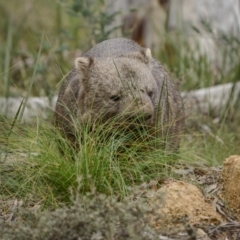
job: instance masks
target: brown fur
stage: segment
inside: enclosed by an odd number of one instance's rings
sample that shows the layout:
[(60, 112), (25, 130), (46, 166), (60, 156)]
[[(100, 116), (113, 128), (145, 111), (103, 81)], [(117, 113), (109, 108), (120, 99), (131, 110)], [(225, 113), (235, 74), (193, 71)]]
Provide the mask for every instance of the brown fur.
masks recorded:
[(73, 124), (73, 118), (77, 120), (80, 126), (90, 122), (96, 122), (99, 118), (103, 123), (116, 116), (121, 116), (121, 121), (128, 120), (140, 116), (143, 120), (144, 125), (161, 129), (160, 136), (167, 140), (167, 150), (174, 150), (179, 147), (180, 135), (183, 129), (184, 117), (183, 104), (179, 92), (170, 75), (160, 63), (151, 56), (150, 50), (141, 47), (131, 40), (120, 38), (105, 41), (95, 46), (81, 57), (75, 60), (75, 67), (67, 76), (60, 90), (55, 112), (55, 124), (67, 137), (74, 145), (76, 141), (75, 136), (75, 130)]

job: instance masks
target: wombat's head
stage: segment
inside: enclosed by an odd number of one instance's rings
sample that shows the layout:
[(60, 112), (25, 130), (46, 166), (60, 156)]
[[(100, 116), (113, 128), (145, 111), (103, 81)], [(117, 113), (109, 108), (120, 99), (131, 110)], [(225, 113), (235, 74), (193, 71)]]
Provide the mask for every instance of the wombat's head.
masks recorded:
[(134, 122), (140, 119), (148, 126), (154, 126), (156, 110), (158, 104), (159, 94), (156, 82), (152, 74), (150, 62), (152, 58), (151, 53), (149, 49), (145, 49), (138, 52), (134, 52), (116, 57), (102, 58), (80, 57), (75, 60), (75, 68), (77, 69), (79, 80), (79, 91), (77, 95), (77, 117), (80, 122), (95, 121), (99, 119), (104, 122), (115, 117), (122, 122), (123, 121)]

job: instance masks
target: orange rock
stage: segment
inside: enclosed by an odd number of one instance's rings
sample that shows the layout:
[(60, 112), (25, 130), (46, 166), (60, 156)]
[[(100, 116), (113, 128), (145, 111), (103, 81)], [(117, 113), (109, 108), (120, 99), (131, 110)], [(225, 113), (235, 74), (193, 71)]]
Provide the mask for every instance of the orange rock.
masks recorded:
[(149, 201), (150, 206), (153, 206), (155, 210), (154, 215), (159, 216), (158, 220), (151, 218), (153, 225), (158, 228), (163, 228), (175, 226), (179, 226), (183, 224), (190, 223), (191, 225), (200, 224), (216, 225), (222, 223), (222, 218), (209, 203), (206, 203), (203, 195), (199, 189), (195, 186), (189, 183), (181, 181), (168, 181), (165, 185), (155, 192), (151, 192), (148, 197), (150, 198)]
[(236, 155), (233, 155), (226, 159), (223, 164), (222, 176), (223, 178), (223, 198), (234, 211), (235, 212), (238, 219), (240, 221), (240, 170), (240, 156)]

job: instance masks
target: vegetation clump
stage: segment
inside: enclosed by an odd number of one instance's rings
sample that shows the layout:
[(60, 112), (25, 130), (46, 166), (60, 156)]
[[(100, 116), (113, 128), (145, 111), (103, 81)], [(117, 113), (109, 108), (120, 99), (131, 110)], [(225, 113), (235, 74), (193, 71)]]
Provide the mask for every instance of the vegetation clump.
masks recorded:
[(26, 211), (17, 213), (18, 221), (8, 222), (0, 222), (1, 235), (1, 239), (30, 240), (34, 239), (39, 240), (47, 240), (62, 239), (67, 240), (82, 239), (87, 240), (114, 239), (118, 240), (123, 239), (137, 239), (142, 240), (153, 239), (157, 239), (157, 231), (151, 227), (149, 223), (144, 221), (146, 213), (151, 212), (151, 209), (142, 203), (128, 200), (119, 202), (114, 198), (92, 192), (86, 195), (79, 195), (73, 200), (73, 204), (51, 212), (34, 213), (33, 211)]

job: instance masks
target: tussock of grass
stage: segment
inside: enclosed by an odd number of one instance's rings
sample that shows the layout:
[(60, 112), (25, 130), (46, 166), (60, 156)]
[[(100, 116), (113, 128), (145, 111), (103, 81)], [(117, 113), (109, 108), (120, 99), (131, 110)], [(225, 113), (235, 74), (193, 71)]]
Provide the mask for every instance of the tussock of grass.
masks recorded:
[[(89, 131), (88, 127), (81, 130), (78, 137), (79, 150), (74, 149), (64, 137), (50, 124), (44, 122), (34, 127), (16, 125), (9, 138), (7, 148), (5, 151), (6, 157), (1, 160), (0, 170), (1, 172), (1, 183), (2, 193), (20, 198), (24, 198), (29, 194), (34, 194), (36, 199), (50, 205), (69, 201), (69, 193), (70, 189), (78, 189), (78, 179), (81, 178), (81, 192), (87, 192), (94, 187), (96, 191), (109, 195), (116, 195), (121, 198), (128, 195), (130, 186), (168, 175), (168, 166), (176, 156), (167, 154), (160, 148), (154, 148), (156, 142), (150, 141), (146, 141), (147, 133), (142, 132), (141, 139), (134, 139), (132, 133), (122, 132), (109, 128), (108, 129), (97, 127), (93, 130)], [(7, 153), (7, 149), (14, 151)], [(18, 155), (25, 154), (23, 158)]]

